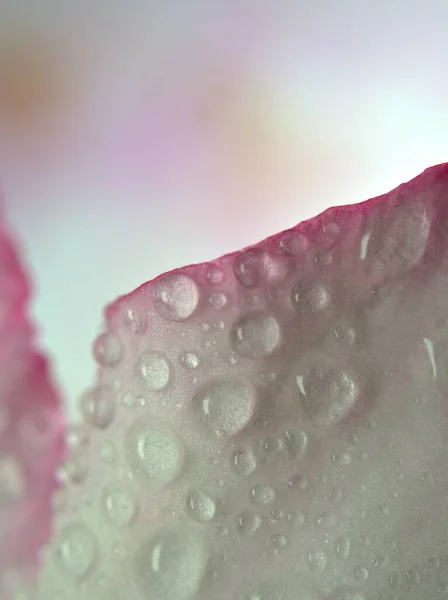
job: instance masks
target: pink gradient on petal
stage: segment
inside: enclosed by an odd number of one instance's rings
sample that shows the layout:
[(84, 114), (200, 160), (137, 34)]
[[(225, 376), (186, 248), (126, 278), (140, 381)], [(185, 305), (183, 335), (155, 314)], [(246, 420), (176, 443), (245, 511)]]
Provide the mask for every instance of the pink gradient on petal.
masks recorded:
[(56, 470), (65, 455), (64, 430), (65, 424), (59, 395), (49, 372), (47, 361), (36, 349), (34, 343), (34, 332), (27, 316), (28, 303), (31, 288), (29, 279), (22, 266), (12, 240), (4, 224), (0, 222), (0, 414), (1, 418), (0, 437), (0, 592), (2, 600), (9, 597), (7, 577), (11, 572), (20, 573), (26, 576), (33, 573), (39, 564), (38, 551), (51, 539), (52, 495), (57, 487)]

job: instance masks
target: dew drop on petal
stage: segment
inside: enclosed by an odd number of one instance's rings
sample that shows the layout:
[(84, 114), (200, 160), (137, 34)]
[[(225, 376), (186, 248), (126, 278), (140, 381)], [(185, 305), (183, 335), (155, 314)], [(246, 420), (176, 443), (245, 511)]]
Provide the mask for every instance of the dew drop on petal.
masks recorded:
[(153, 289), (153, 301), (155, 309), (161, 317), (169, 321), (183, 321), (191, 317), (198, 307), (200, 296), (199, 289), (196, 283), (190, 276), (179, 273), (170, 273), (161, 277), (155, 283)]

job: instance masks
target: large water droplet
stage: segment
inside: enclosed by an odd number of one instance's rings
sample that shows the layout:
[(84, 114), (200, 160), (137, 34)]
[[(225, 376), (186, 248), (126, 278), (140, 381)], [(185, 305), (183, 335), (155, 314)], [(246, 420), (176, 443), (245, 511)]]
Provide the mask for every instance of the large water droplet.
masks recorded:
[(157, 489), (165, 487), (176, 479), (180, 473), (184, 462), (185, 452), (182, 442), (169, 427), (160, 422), (147, 420), (139, 420), (129, 429), (125, 436), (125, 455), (131, 470), (148, 482), (150, 486)]
[(214, 518), (216, 511), (216, 503), (210, 496), (201, 490), (196, 490), (189, 493), (186, 500), (186, 513), (194, 520), (201, 523), (205, 523), (210, 522)]
[(220, 436), (231, 436), (235, 435), (245, 428), (252, 418), (256, 407), (257, 401), (255, 390), (247, 384), (236, 380), (224, 380), (215, 382), (201, 390), (193, 399), (193, 407), (198, 420), (210, 431)]
[(107, 520), (113, 525), (119, 527), (128, 526), (133, 520), (136, 513), (136, 502), (132, 494), (126, 489), (118, 484), (109, 487), (103, 492), (102, 503), (102, 509)]
[(200, 296), (198, 286), (191, 277), (184, 274), (176, 273), (172, 273), (163, 276), (154, 284), (153, 291), (153, 300), (154, 306), (159, 315), (165, 319), (171, 321), (182, 321), (187, 319), (193, 315), (199, 303)]
[(267, 356), (273, 352), (278, 346), (280, 342), (280, 328), (278, 322), (273, 316), (261, 311), (253, 311), (238, 319), (231, 330), (230, 339), (232, 346), (240, 355), (253, 358)]
[(97, 540), (88, 527), (82, 524), (71, 524), (64, 528), (61, 532), (58, 537), (55, 545), (54, 554), (56, 562), (64, 573), (78, 580), (83, 579), (92, 569), (96, 561), (98, 554)]
[(96, 361), (101, 365), (107, 367), (112, 367), (117, 365), (121, 360), (123, 356), (123, 347), (121, 341), (114, 333), (106, 332), (97, 337), (93, 344), (93, 355)]
[(167, 530), (161, 532), (141, 547), (136, 556), (134, 563), (134, 572), (139, 586), (143, 595), (146, 600), (193, 600), (196, 596), (202, 579), (204, 575), (208, 559), (208, 550), (202, 538), (195, 533), (182, 530), (172, 531)]
[(114, 418), (116, 409), (116, 398), (113, 390), (110, 386), (101, 385), (91, 390), (82, 396), (81, 401), (81, 411), (87, 423), (97, 428), (104, 429), (110, 425)]
[(158, 352), (148, 352), (141, 355), (136, 362), (136, 374), (143, 385), (148, 389), (152, 391), (158, 391), (162, 390), (168, 385), (170, 378), (170, 365), (167, 358)]

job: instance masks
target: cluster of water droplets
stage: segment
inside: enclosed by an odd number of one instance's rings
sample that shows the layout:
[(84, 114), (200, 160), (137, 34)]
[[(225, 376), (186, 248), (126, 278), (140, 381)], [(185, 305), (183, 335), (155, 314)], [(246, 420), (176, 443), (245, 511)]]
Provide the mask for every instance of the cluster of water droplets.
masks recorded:
[[(365, 237), (370, 225), (354, 217), (345, 225), (326, 217), (313, 235), (291, 230), (254, 248), (216, 261), (164, 275), (121, 300), (107, 310), (108, 329), (93, 343), (93, 355), (99, 366), (98, 383), (79, 400), (84, 423), (70, 430), (72, 456), (59, 475), (64, 485), (55, 498), (56, 535), (45, 554), (45, 563), (36, 598), (40, 600), (71, 600), (81, 593), (86, 600), (218, 600), (237, 597), (246, 600), (398, 600), (418, 597), (422, 582), (436, 590), (446, 586), (441, 555), (444, 543), (432, 549), (438, 566), (420, 565), (406, 566), (393, 530), (404, 489), (410, 491), (414, 468), (403, 467), (406, 451), (385, 423), (394, 423), (410, 388), (398, 385), (393, 375), (385, 379), (394, 315), (384, 312), (375, 292), (398, 269), (396, 255), (390, 274), (386, 265), (395, 243), (386, 234), (375, 242), (385, 250), (370, 257)], [(396, 411), (388, 405), (390, 381), (400, 396)], [(412, 258), (421, 256), (414, 246), (403, 258), (403, 270), (408, 269)], [(421, 494), (435, 483), (431, 473), (419, 482)], [(426, 221), (419, 238), (425, 243)], [(378, 282), (379, 260), (384, 281)]]

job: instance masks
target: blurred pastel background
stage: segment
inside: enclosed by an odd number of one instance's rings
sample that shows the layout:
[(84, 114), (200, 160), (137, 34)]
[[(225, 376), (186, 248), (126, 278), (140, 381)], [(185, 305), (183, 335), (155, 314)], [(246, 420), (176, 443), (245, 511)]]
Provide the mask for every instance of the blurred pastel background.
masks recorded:
[(444, 0), (111, 0), (43, 1), (0, 0), (0, 176), (8, 217), (22, 242), (36, 282), (35, 314), (43, 344), (55, 361), (56, 372), (73, 413), (78, 394), (90, 384), (94, 369), (89, 346), (100, 329), (103, 305), (166, 270), (185, 264), (207, 260), (261, 239), (336, 204), (357, 202), (388, 190), (433, 164), (448, 160), (448, 2)]

